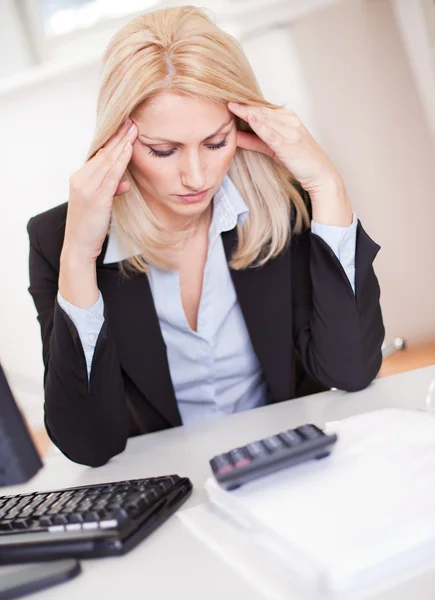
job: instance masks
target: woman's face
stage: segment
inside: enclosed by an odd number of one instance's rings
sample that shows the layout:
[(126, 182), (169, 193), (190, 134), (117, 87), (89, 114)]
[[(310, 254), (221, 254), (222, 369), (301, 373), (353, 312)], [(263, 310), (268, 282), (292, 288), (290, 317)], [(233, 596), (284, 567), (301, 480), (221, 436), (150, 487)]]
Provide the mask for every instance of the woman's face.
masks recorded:
[[(142, 109), (133, 119), (138, 128), (138, 135), (133, 145), (133, 153), (129, 168), (138, 183), (141, 193), (154, 215), (170, 228), (182, 225), (188, 220), (201, 215), (207, 208), (227, 172), (237, 147), (237, 139), (234, 115), (225, 107), (220, 107), (206, 101), (167, 93), (160, 95)], [(205, 195), (198, 197), (179, 197), (184, 195), (195, 194), (208, 189)]]

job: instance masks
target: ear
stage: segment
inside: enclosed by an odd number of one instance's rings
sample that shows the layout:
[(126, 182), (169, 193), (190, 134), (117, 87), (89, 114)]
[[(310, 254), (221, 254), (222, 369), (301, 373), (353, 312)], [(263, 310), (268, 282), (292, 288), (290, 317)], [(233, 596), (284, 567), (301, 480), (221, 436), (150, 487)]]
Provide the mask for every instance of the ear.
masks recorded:
[(130, 182), (126, 179), (121, 179), (119, 184), (115, 193), (116, 196), (122, 195), (126, 193), (130, 190), (131, 186)]

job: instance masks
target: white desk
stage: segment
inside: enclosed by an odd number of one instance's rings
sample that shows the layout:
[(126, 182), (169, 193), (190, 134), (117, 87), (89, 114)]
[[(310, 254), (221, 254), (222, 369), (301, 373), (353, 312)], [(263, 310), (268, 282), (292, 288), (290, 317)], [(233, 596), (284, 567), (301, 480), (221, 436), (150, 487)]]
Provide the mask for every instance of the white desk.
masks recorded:
[[(57, 452), (52, 451), (45, 462), (45, 469), (30, 482), (22, 486), (1, 490), (1, 494), (53, 489), (63, 487), (176, 473), (190, 478), (194, 486), (193, 495), (180, 510), (194, 506), (204, 500), (203, 484), (210, 473), (208, 459), (223, 451), (304, 423), (313, 422), (322, 426), (325, 422), (376, 409), (394, 407), (423, 408), (426, 391), (431, 380), (435, 378), (435, 365), (374, 381), (366, 390), (350, 394), (339, 391), (332, 391), (225, 417), (210, 423), (181, 427), (131, 439), (125, 452), (111, 460), (109, 464), (97, 469), (87, 468), (70, 462)], [(121, 600), (135, 597), (161, 599), (170, 598), (220, 600), (224, 597), (240, 600), (260, 600), (261, 596), (255, 593), (229, 566), (218, 559), (193, 536), (178, 519), (174, 516), (134, 550), (124, 557), (82, 561), (83, 574), (74, 581), (32, 596), (36, 600), (86, 600), (104, 593), (104, 600)], [(379, 600), (432, 599), (435, 586), (435, 572), (379, 597)]]

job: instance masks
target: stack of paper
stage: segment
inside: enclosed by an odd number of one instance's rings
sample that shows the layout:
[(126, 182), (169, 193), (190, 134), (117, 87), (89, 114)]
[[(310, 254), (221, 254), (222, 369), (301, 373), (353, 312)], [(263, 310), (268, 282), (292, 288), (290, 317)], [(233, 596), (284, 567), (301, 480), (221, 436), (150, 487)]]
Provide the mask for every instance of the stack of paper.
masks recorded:
[(289, 578), (308, 590), (315, 591), (322, 597), (346, 595), (393, 583), (435, 564), (435, 417), (423, 412), (400, 410), (383, 410), (353, 417), (326, 425), (328, 431), (337, 433), (339, 439), (330, 457), (289, 468), (258, 480), (231, 492), (226, 492), (211, 478), (205, 483), (210, 500), (224, 514), (236, 520), (255, 545), (261, 546), (283, 567)]

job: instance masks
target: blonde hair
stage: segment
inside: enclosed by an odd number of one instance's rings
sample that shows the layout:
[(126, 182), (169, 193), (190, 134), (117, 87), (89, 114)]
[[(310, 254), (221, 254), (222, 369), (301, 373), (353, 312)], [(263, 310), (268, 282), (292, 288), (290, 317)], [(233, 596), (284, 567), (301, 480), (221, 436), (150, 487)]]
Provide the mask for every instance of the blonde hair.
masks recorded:
[[(281, 108), (264, 100), (252, 69), (240, 45), (233, 37), (216, 26), (204, 11), (193, 6), (181, 6), (149, 12), (131, 20), (112, 39), (104, 55), (102, 77), (98, 100), (96, 133), (88, 155), (92, 157), (111, 137), (127, 117), (135, 115), (148, 102), (164, 91), (202, 99), (224, 106), (230, 101), (256, 106)], [(309, 225), (308, 211), (292, 175), (266, 155), (237, 148), (229, 169), (228, 174), (248, 206), (249, 214), (243, 225), (238, 225), (238, 246), (229, 265), (234, 269), (243, 269), (249, 266), (259, 266), (281, 253), (288, 245), (291, 234), (291, 215), (294, 208), (294, 231), (298, 232)], [(174, 247), (180, 237), (163, 229), (143, 199), (132, 175), (127, 168), (126, 176), (132, 186), (124, 196), (114, 197), (113, 215), (117, 236), (123, 248), (136, 255), (126, 259), (125, 267), (145, 273), (150, 264), (165, 269), (174, 268), (167, 256), (168, 248)], [(237, 129), (253, 132), (248, 123), (236, 117)]]

